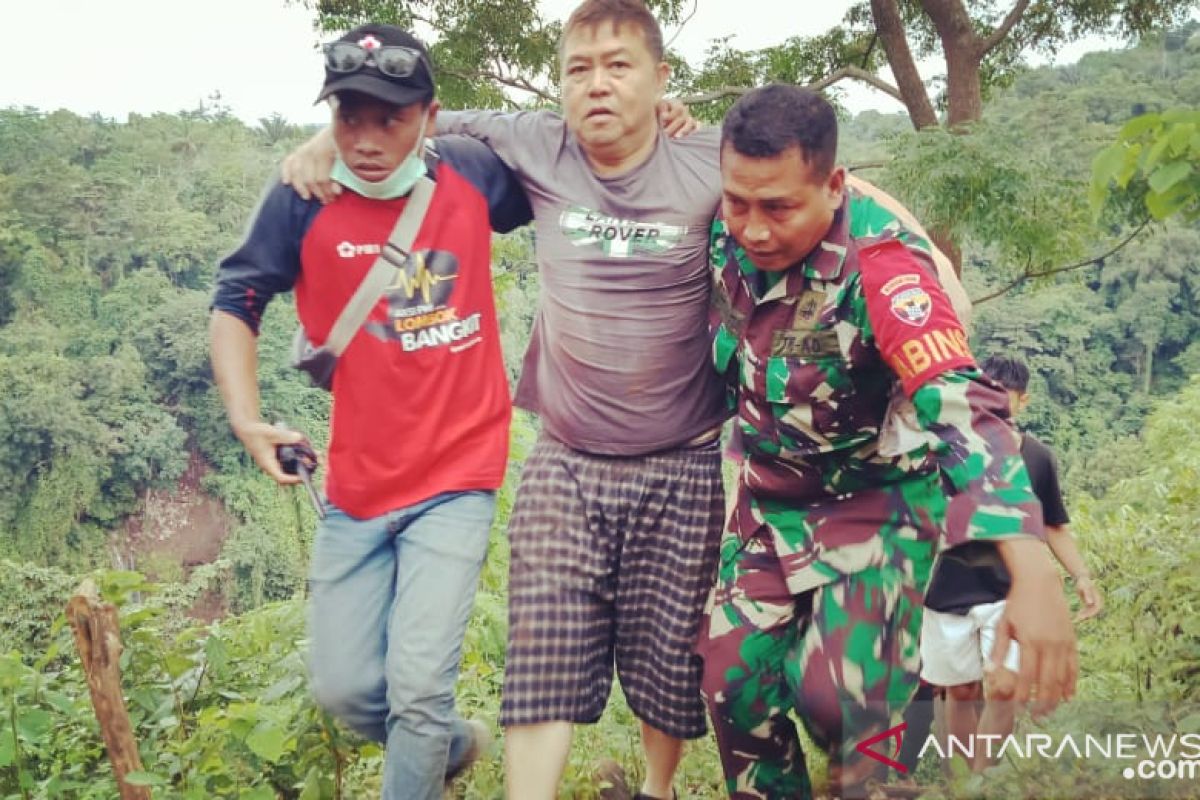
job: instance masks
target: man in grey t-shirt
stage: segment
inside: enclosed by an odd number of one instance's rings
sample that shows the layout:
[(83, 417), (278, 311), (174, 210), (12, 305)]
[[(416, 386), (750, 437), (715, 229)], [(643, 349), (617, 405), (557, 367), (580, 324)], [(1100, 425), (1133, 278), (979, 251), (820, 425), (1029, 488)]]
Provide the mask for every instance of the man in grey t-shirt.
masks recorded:
[(699, 695), (701, 663), (692, 651), (703, 606), (712, 584), (724, 507), (717, 436), (726, 412), (722, 387), (708, 364), (708, 229), (720, 199), (716, 130), (674, 141), (660, 131), (655, 110), (668, 74), (659, 26), (638, 0), (589, 1), (577, 8), (565, 26), (561, 48), (563, 117), (546, 113), (445, 113), (438, 129), (482, 138), (515, 171), (533, 205), (542, 295), (515, 402), (541, 416), (543, 433), (525, 465), (510, 524), (509, 638), (500, 724), (506, 727), (507, 795), (525, 800), (554, 798), (569, 749), (572, 724), (595, 722), (605, 709), (614, 663), (631, 708), (641, 721), (647, 773), (639, 797), (670, 798), (683, 740), (705, 734), (705, 711)]

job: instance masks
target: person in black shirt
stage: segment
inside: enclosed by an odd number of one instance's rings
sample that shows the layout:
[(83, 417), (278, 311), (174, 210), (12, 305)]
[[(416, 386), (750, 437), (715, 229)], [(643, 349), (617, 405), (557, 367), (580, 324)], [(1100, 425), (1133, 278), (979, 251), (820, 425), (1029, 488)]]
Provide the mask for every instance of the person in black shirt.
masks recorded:
[[(1006, 736), (1012, 732), (1015, 710), (1011, 702), (1019, 660), (1017, 644), (1012, 642), (1002, 665), (992, 666), (992, 647), (1011, 580), (994, 546), (984, 542), (972, 542), (941, 554), (927, 590), (921, 641), (923, 692), (919, 692), (905, 719), (909, 726), (900, 760), (912, 771), (932, 723), (932, 687), (944, 687), (946, 731), (966, 744), (973, 734)], [(1031, 434), (1023, 432), (1021, 450), (1034, 491), (1042, 505), (1048, 545), (1073, 580), (1081, 604), (1077, 622), (1097, 616), (1103, 608), (1103, 599), (1090, 574), (1068, 527), (1069, 519), (1062, 497), (1056, 457), (1051, 449)], [(1014, 420), (1027, 406), (1029, 372), (1024, 363), (1012, 357), (991, 357), (982, 364), (983, 371), (1007, 389)], [(972, 767), (978, 771), (991, 765), (985, 747), (978, 746)]]

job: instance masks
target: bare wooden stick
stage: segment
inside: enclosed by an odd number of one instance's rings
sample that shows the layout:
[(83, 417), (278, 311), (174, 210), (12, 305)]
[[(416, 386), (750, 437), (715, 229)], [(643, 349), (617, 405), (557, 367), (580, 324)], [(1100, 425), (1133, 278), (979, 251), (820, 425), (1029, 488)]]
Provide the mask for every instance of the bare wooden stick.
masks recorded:
[(95, 583), (90, 579), (84, 579), (66, 606), (66, 616), (72, 627), (76, 644), (80, 654), (94, 709), (119, 788), (121, 800), (150, 800), (151, 794), (149, 787), (128, 785), (124, 779), (129, 773), (143, 770), (122, 691), (119, 659), (122, 651), (118, 617), (115, 606), (101, 600)]

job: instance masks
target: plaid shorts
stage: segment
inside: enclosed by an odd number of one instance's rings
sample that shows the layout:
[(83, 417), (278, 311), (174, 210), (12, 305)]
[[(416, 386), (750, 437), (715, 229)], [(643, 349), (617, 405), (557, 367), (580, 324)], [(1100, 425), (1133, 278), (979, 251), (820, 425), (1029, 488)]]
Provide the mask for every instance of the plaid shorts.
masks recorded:
[(511, 545), (508, 649), (500, 722), (504, 727), (555, 721), (590, 723), (600, 719), (610, 692), (614, 664), (630, 707), (640, 720), (675, 738), (699, 738), (706, 732), (705, 711), (700, 692), (702, 665), (694, 650), (703, 608), (714, 581), (724, 508), (718, 443), (637, 457), (595, 456), (579, 452), (543, 435), (526, 462), (509, 527)]

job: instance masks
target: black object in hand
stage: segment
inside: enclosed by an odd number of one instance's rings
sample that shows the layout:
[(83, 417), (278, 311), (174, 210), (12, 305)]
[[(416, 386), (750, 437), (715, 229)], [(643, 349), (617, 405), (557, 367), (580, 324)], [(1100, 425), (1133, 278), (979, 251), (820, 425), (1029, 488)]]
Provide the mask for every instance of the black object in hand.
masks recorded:
[(319, 467), (319, 461), (315, 452), (307, 441), (303, 440), (297, 443), (276, 445), (276, 456), (285, 474), (296, 475), (303, 469), (310, 473), (314, 472)]
[(325, 519), (325, 510), (320, 497), (312, 483), (312, 474), (319, 466), (319, 459), (309, 443), (305, 439), (298, 442), (276, 446), (276, 456), (283, 471), (287, 474), (299, 476), (319, 519)]

